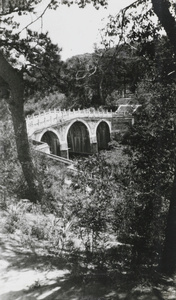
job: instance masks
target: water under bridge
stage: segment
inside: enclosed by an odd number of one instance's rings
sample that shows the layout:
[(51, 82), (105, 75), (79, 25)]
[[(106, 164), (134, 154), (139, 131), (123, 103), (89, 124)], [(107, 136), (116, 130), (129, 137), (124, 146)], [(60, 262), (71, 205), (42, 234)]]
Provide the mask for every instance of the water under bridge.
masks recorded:
[(51, 110), (35, 115), (29, 116), (26, 118), (27, 128), (29, 138), (33, 140), (38, 150), (47, 153), (49, 153), (68, 158), (71, 158), (76, 155), (85, 155), (98, 152), (98, 151), (108, 149), (108, 145), (112, 133), (124, 130), (135, 121), (134, 120), (132, 112), (137, 108), (130, 106), (132, 110), (123, 110), (122, 106), (115, 113), (107, 110), (96, 110), (92, 108), (80, 110)]

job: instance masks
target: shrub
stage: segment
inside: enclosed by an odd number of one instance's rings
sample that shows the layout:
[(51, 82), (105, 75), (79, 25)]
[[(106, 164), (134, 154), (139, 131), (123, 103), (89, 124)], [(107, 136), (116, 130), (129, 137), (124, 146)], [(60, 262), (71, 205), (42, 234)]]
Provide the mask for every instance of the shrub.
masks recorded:
[(19, 210), (12, 206), (8, 211), (8, 213), (4, 226), (5, 231), (7, 231), (9, 233), (14, 233), (18, 227), (18, 223), (21, 216), (20, 212), (19, 211)]

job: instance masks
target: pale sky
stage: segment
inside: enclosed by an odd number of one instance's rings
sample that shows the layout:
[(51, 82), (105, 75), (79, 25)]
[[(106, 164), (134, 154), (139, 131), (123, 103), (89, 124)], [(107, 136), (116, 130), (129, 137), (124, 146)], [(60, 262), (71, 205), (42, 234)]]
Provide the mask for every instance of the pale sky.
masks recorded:
[[(77, 5), (71, 5), (69, 8), (65, 5), (60, 6), (56, 11), (50, 10), (46, 12), (43, 18), (42, 27), (42, 32), (49, 31), (49, 35), (54, 43), (57, 43), (60, 48), (62, 48), (61, 56), (63, 60), (77, 54), (89, 53), (93, 52), (95, 42), (99, 47), (101, 39), (99, 31), (105, 23), (105, 19), (103, 22), (103, 18), (108, 18), (106, 17), (110, 14), (116, 15), (120, 9), (134, 2), (134, 0), (108, 0), (108, 8), (106, 9), (102, 7), (97, 11), (92, 5), (87, 5), (84, 9), (80, 9)], [(35, 30), (41, 31), (41, 21), (35, 24)], [(47, 5), (48, 1), (44, 0), (41, 10)], [(36, 18), (31, 15), (30, 18), (30, 22)]]

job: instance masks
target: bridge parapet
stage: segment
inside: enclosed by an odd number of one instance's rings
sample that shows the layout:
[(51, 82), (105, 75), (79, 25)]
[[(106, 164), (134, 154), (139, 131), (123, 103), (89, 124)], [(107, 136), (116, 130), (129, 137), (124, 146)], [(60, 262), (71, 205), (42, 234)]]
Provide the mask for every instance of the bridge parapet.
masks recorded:
[(81, 109), (75, 110), (50, 110), (46, 112), (41, 113), (37, 115), (33, 115), (26, 118), (27, 128), (28, 134), (31, 135), (35, 130), (39, 130), (43, 128), (63, 123), (63, 122), (71, 120), (77, 118), (112, 118), (112, 111), (104, 110), (97, 110), (90, 108), (91, 109), (87, 109), (79, 110)]

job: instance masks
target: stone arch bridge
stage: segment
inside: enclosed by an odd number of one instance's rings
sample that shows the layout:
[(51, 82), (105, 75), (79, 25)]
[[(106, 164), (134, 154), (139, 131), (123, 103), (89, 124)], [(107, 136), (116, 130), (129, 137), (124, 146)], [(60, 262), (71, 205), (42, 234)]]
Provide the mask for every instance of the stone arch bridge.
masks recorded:
[(112, 111), (89, 109), (85, 109), (83, 110), (55, 110), (41, 113), (37, 115), (33, 115), (26, 118), (27, 128), (29, 138), (32, 139), (39, 150), (47, 153), (51, 153), (63, 157), (70, 158), (76, 155), (84, 155), (97, 152), (108, 148), (108, 145), (112, 132), (121, 131), (123, 127), (133, 123), (133, 119), (132, 115), (118, 112), (114, 113)]

